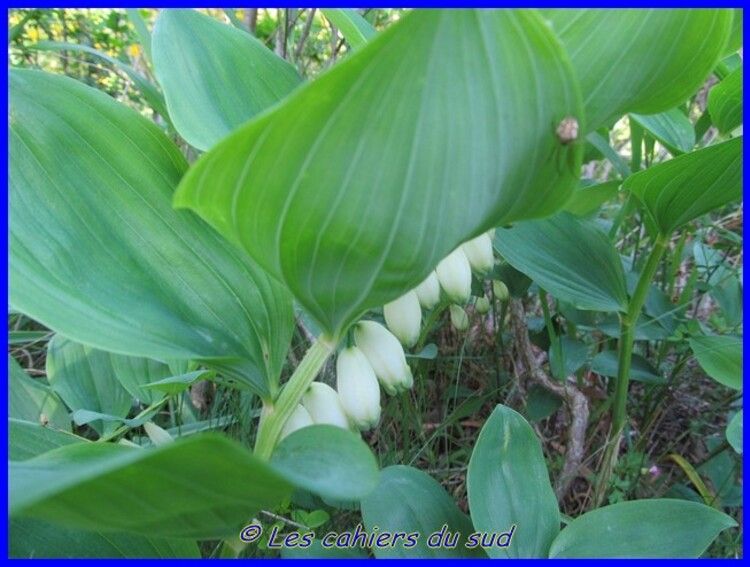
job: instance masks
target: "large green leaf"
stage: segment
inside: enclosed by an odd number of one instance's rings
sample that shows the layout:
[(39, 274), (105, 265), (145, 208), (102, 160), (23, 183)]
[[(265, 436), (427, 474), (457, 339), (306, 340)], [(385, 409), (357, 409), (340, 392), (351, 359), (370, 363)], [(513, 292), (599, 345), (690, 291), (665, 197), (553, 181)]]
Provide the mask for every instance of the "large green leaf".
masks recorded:
[(721, 132), (730, 132), (743, 123), (743, 67), (740, 66), (710, 90), (707, 101), (707, 106), (713, 122)]
[(325, 8), (321, 10), (328, 20), (340, 30), (351, 47), (355, 49), (365, 44), (377, 35), (377, 30), (366, 20), (362, 16), (352, 9)]
[(228, 238), (242, 246), (267, 269), (287, 284), (307, 312), (329, 333), (337, 334), (367, 309), (388, 302), (419, 283), (457, 244), (494, 226), (516, 220), (551, 214), (566, 201), (576, 180), (582, 145), (562, 143), (554, 131), (567, 115), (582, 120), (578, 96), (564, 52), (536, 13), (523, 11), (418, 11), (412, 12), (315, 81), (298, 90), (282, 104), (230, 135), (197, 162), (181, 183), (175, 197), (176, 206), (193, 208)]
[(732, 18), (732, 10), (638, 9), (549, 9), (543, 11), (568, 51), (583, 93), (587, 133), (628, 112), (652, 114), (672, 109), (696, 92), (721, 57), (729, 35)]
[(743, 375), (743, 349), (742, 338), (728, 335), (718, 335), (714, 336), (699, 336), (693, 337), (689, 340), (690, 346), (703, 369), (711, 378), (724, 385), (737, 390), (741, 390), (743, 385), (742, 379)]
[(497, 230), (494, 241), (495, 247), (511, 265), (531, 278), (558, 299), (565, 301), (580, 309), (603, 311), (625, 311), (627, 304), (627, 292), (623, 268), (615, 248), (605, 233), (592, 221), (580, 218), (565, 211), (548, 219), (522, 222), (510, 228)]
[(296, 485), (324, 498), (347, 500), (359, 500), (370, 494), (375, 488), (378, 482), (378, 466), (370, 448), (362, 441), (361, 436), (331, 425), (317, 425), (304, 428), (289, 435), (275, 448), (270, 462), (273, 467)]
[(741, 408), (733, 417), (727, 427), (725, 434), (727, 440), (735, 451), (736, 452), (741, 455), (743, 452), (743, 411)]
[[(631, 380), (652, 384), (665, 384), (666, 380), (650, 363), (646, 358), (636, 353), (632, 353), (631, 366), (629, 378)], [(591, 370), (599, 375), (615, 378), (618, 374), (619, 361), (618, 352), (615, 350), (604, 350), (596, 355), (591, 363)]]
[(164, 91), (171, 118), (181, 136), (197, 149), (206, 150), (238, 126), (283, 98), (302, 81), (292, 66), (269, 50), (264, 44), (247, 33), (219, 22), (194, 10), (165, 9), (160, 12), (155, 25), (152, 39), (153, 61), (156, 76)]
[(171, 559), (175, 558), (194, 559), (200, 558), (200, 553), (196, 542), (188, 540), (172, 540), (152, 538), (131, 534), (119, 533), (104, 533), (93, 531), (85, 531), (31, 519), (18, 519), (10, 522), (9, 529), (9, 557), (14, 558), (71, 558), (75, 559), (90, 558), (158, 558)]
[(290, 296), (246, 255), (234, 248), (191, 213), (172, 210), (172, 192), (187, 165), (175, 146), (153, 124), (102, 93), (67, 78), (34, 71), (10, 70), (10, 302), (14, 307), (73, 340), (111, 352), (159, 359), (182, 358), (207, 360), (259, 393), (268, 393), (280, 373), (294, 325)]
[(661, 113), (647, 115), (631, 113), (630, 119), (635, 121), (643, 127), (668, 149), (674, 154), (685, 153), (691, 151), (695, 144), (695, 131), (693, 125), (684, 113), (675, 108)]
[[(63, 400), (72, 411), (83, 409), (123, 418), (128, 415), (133, 401), (129, 393), (115, 377), (110, 359), (109, 353), (90, 348), (56, 335), (49, 343), (46, 361), (46, 369), (50, 386)], [(100, 434), (114, 430), (119, 424), (112, 422), (104, 422), (97, 420), (91, 422), (91, 426)]]
[(736, 525), (735, 521), (724, 513), (705, 505), (681, 500), (653, 499), (625, 502), (604, 507), (582, 515), (566, 526), (553, 543), (549, 554), (550, 558), (698, 558), (719, 533), (725, 529)]
[(467, 485), (469, 504), (474, 527), (481, 532), (499, 532), (509, 530), (513, 524), (517, 527), (508, 548), (491, 547), (486, 550), (492, 558), (546, 558), (551, 542), (559, 532), (560, 516), (557, 501), (550, 482), (540, 443), (531, 427), (523, 417), (512, 409), (498, 405), (483, 427), (473, 451), (468, 470)]
[(70, 445), (22, 462), (11, 462), (9, 466), (9, 507), (12, 517), (27, 516), (60, 523), (72, 528), (106, 531), (126, 531), (154, 537), (219, 538), (237, 535), (243, 523), (260, 510), (273, 507), (293, 492), (293, 486), (268, 465), (255, 458), (247, 449), (221, 436), (205, 434), (178, 440), (158, 447), (145, 449), (103, 443)]
[(643, 202), (662, 235), (667, 236), (684, 224), (708, 212), (741, 198), (742, 168), (742, 137), (738, 137), (691, 153), (679, 156), (639, 173), (630, 176), (623, 182), (623, 188), (632, 192)]
[(116, 378), (132, 396), (150, 405), (160, 400), (165, 396), (164, 392), (151, 388), (144, 388), (145, 385), (173, 376), (173, 373), (168, 365), (162, 362), (146, 358), (125, 356), (109, 353), (110, 362)]
[(8, 380), (9, 384), (8, 393), (8, 401), (9, 417), (36, 423), (46, 422), (56, 428), (71, 431), (71, 421), (68, 410), (62, 402), (60, 398), (48, 385), (28, 376), (12, 356), (8, 355)]
[[(361, 503), (363, 522), (369, 532), (373, 533), (376, 527), (382, 532), (399, 532), (407, 534), (416, 534), (416, 542), (400, 539), (392, 546), (377, 546), (372, 549), (377, 558), (445, 558), (480, 557), (485, 556), (480, 548), (467, 549), (468, 538), (474, 531), (471, 521), (459, 508), (438, 482), (422, 471), (411, 467), (397, 465), (385, 468), (381, 473), (379, 483), (375, 491)], [(440, 536), (434, 535), (442, 530), (447, 534), (440, 545)]]
[(17, 461), (27, 460), (59, 447), (77, 443), (85, 442), (86, 440), (71, 433), (63, 430), (54, 429), (36, 422), (32, 422), (14, 418), (10, 418), (8, 422), (8, 445), (9, 459)]

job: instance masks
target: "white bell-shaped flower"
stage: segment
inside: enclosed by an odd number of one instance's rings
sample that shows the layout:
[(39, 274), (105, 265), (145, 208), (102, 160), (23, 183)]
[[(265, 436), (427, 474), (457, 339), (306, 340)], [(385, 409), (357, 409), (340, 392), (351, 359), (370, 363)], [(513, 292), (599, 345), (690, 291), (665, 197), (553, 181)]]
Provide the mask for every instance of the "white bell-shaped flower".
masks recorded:
[(341, 351), (338, 356), (336, 365), (337, 379), (337, 390), (341, 404), (351, 423), (361, 430), (367, 430), (376, 426), (380, 419), (381, 411), (380, 388), (375, 372), (364, 353), (357, 347), (349, 347)]
[(449, 306), (451, 322), (455, 329), (459, 331), (466, 331), (469, 327), (469, 319), (467, 314), (463, 307), (453, 304)]
[(310, 416), (315, 424), (327, 424), (337, 426), (346, 429), (351, 427), (344, 409), (341, 404), (338, 393), (331, 387), (321, 382), (313, 382), (307, 392), (303, 395), (301, 403), (309, 413)]
[(398, 392), (413, 387), (413, 376), (406, 360), (403, 348), (396, 337), (384, 327), (378, 323), (371, 321), (361, 321), (354, 327), (354, 337), (356, 344), (365, 355), (373, 369), (377, 378), (382, 386), (389, 395), (394, 395)]
[(486, 274), (491, 271), (494, 266), (494, 256), (492, 242), (488, 234), (484, 233), (477, 237), (463, 244), (461, 247), (466, 255), (472, 270), (481, 275)]
[(305, 407), (298, 403), (291, 415), (285, 424), (280, 434), (280, 440), (285, 438), (293, 432), (308, 426), (314, 425), (314, 421)]
[(383, 309), (384, 318), (388, 328), (399, 340), (405, 347), (412, 347), (417, 343), (420, 335), (421, 327), (421, 307), (416, 292), (413, 290), (408, 292), (399, 298), (385, 305)]
[(436, 272), (433, 270), (421, 284), (415, 288), (418, 299), (421, 306), (426, 309), (431, 309), (439, 303), (440, 299), (440, 284)]
[(460, 246), (440, 262), (436, 268), (436, 273), (441, 286), (449, 298), (457, 303), (465, 304), (469, 300), (471, 293), (471, 267), (465, 253)]

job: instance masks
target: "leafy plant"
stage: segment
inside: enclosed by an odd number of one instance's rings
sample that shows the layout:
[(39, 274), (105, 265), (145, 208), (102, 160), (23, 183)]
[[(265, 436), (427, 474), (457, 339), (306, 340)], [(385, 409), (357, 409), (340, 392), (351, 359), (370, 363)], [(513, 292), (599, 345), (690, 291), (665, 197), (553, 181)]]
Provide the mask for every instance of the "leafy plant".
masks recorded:
[[(223, 11), (231, 26), (198, 11), (166, 9), (148, 30), (150, 12), (130, 10), (140, 69), (92, 46), (26, 38), (24, 27), (46, 18), (44, 11), (19, 13), (10, 37), (19, 53), (10, 74), (10, 299), (14, 320), (34, 322), (14, 338), (24, 346), (41, 340), (46, 382), (32, 378), (10, 357), (10, 478), (11, 554), (104, 556), (125, 545), (128, 556), (233, 557), (277, 550), (284, 556), (372, 553), (376, 557), (698, 557), (735, 520), (704, 499), (704, 503), (664, 498), (631, 499), (612, 485), (624, 438), (631, 447), (628, 405), (631, 379), (656, 390), (674, 378), (691, 351), (713, 380), (740, 391), (741, 321), (732, 312), (741, 277), (702, 248), (706, 278), (725, 314), (712, 327), (685, 314), (696, 284), (675, 282), (689, 235), (699, 221), (733, 206), (741, 197), (741, 68), (729, 68), (742, 15), (731, 10), (428, 10), (361, 13), (351, 10), (268, 11), (260, 25), (257, 11)], [(492, 317), (498, 343), (512, 343), (523, 371), (515, 382), (536, 421), (565, 408), (572, 418), (566, 460), (554, 487), (538, 436), (521, 413), (471, 390), (438, 428), (448, 428), (488, 404), (492, 409), (470, 451), (463, 449), (468, 515), (437, 481), (406, 458), (412, 388), (425, 388), (426, 364), (443, 354), (427, 340), (447, 311), (456, 330), (467, 332), (474, 317)], [(90, 85), (29, 67), (29, 53), (87, 53), (123, 71), (150, 111), (143, 116)], [(590, 508), (573, 519), (561, 514), (560, 501), (579, 470), (591, 403), (585, 392), (586, 372), (609, 378), (597, 416), (610, 414)], [(405, 445), (400, 455), (377, 459), (359, 432), (375, 427), (399, 403)], [(331, 39), (330, 69), (307, 81), (304, 62), (305, 42), (319, 42), (325, 28)], [(521, 298), (538, 297), (541, 358), (536, 360)], [(710, 90), (701, 119), (690, 116), (691, 101), (712, 72), (722, 80)], [(580, 182), (583, 163), (606, 164), (616, 178)], [(726, 443), (741, 449), (741, 407), (735, 403)], [(338, 390), (315, 380), (337, 351)], [(612, 146), (624, 117), (629, 129), (630, 163)], [(707, 143), (697, 129), (714, 123), (718, 138)], [(665, 378), (662, 362), (676, 350), (672, 377)], [(339, 62), (337, 38), (340, 31), (349, 47)], [(424, 425), (414, 419), (413, 434), (425, 442)], [(333, 513), (344, 522), (325, 534)], [(52, 534), (45, 542), (32, 535), (43, 528)], [(374, 28), (382, 15), (399, 21)]]

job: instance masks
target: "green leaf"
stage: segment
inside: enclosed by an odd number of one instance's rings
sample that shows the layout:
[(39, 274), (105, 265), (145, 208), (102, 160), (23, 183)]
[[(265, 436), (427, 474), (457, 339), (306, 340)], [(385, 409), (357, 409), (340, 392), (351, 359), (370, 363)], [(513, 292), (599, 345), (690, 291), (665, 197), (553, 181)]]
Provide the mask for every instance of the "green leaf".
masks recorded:
[(654, 114), (674, 108), (696, 92), (722, 56), (732, 22), (731, 10), (679, 9), (590, 9), (584, 10), (546, 9), (541, 12), (548, 19), (570, 55), (584, 98), (586, 126), (581, 132), (589, 132), (626, 113)]
[(584, 216), (596, 210), (604, 203), (614, 198), (618, 193), (621, 182), (620, 180), (614, 180), (603, 183), (586, 186), (580, 186), (573, 192), (571, 197), (563, 209), (577, 216)]
[(126, 63), (103, 52), (86, 45), (60, 42), (42, 41), (29, 46), (32, 49), (46, 51), (65, 51), (82, 52), (92, 55), (109, 63), (123, 72), (129, 77), (135, 86), (140, 92), (146, 102), (160, 115), (168, 121), (170, 118), (163, 96), (156, 86), (151, 83), (147, 79)]
[(623, 182), (623, 188), (635, 194), (645, 206), (663, 236), (667, 236), (686, 223), (704, 214), (727, 204), (741, 199), (742, 163), (742, 136), (706, 148), (682, 155), (630, 176)]
[(279, 101), (300, 84), (301, 80), (294, 67), (274, 54), (261, 42), (246, 32), (221, 23), (194, 10), (162, 9), (157, 19), (152, 37), (153, 63), (156, 76), (164, 91), (171, 118), (180, 135), (197, 149), (206, 150), (240, 125)]
[(708, 94), (707, 105), (713, 122), (722, 133), (728, 133), (743, 124), (743, 67), (740, 66), (719, 83), (713, 86)]
[(187, 540), (173, 540), (150, 538), (132, 534), (118, 533), (104, 533), (93, 531), (85, 531), (36, 520), (18, 519), (10, 522), (9, 531), (9, 557), (14, 558), (105, 558), (109, 559), (122, 558), (170, 558), (200, 559), (200, 553), (196, 542)]
[(743, 45), (743, 8), (736, 8), (732, 10), (733, 14), (733, 18), (730, 35), (724, 52), (725, 55), (731, 55), (738, 51)]
[(331, 335), (337, 335), (369, 309), (389, 302), (420, 283), (437, 264), (460, 243), (492, 227), (512, 221), (551, 214), (566, 201), (577, 178), (581, 144), (562, 144), (555, 134), (556, 125), (566, 116), (581, 117), (578, 94), (563, 52), (536, 13), (524, 11), (417, 11), (410, 13), (319, 78), (296, 91), (281, 104), (231, 134), (197, 162), (182, 181), (174, 199), (176, 206), (193, 208), (222, 234), (248, 251), (260, 264), (288, 285), (303, 308)]
[(562, 405), (562, 399), (541, 386), (536, 385), (529, 389), (526, 404), (526, 413), (529, 421), (539, 421), (548, 417), (555, 413)]
[(743, 411), (741, 408), (732, 418), (726, 430), (726, 438), (736, 453), (743, 455)]
[(188, 390), (196, 382), (203, 379), (211, 379), (214, 375), (213, 371), (199, 370), (178, 376), (173, 376), (154, 382), (142, 385), (142, 389), (161, 391), (169, 395), (174, 395)]
[[(475, 532), (471, 521), (459, 508), (438, 482), (422, 471), (411, 467), (396, 465), (381, 470), (380, 481), (375, 491), (361, 503), (363, 521), (368, 533), (373, 533), (376, 527), (382, 532), (415, 534), (415, 542), (408, 539), (397, 540), (392, 546), (375, 546), (371, 549), (378, 559), (413, 558), (460, 558), (485, 556), (481, 548), (467, 549), (468, 536)], [(440, 536), (432, 536), (444, 528), (445, 538), (440, 545)]]
[(716, 336), (699, 336), (693, 337), (689, 340), (690, 346), (704, 371), (713, 379), (726, 386), (736, 390), (742, 390), (743, 361), (742, 338), (728, 335), (718, 335)]
[(243, 523), (261, 509), (272, 508), (292, 493), (293, 486), (266, 464), (253, 457), (247, 449), (221, 436), (205, 434), (153, 448), (143, 449), (103, 443), (76, 444), (60, 448), (25, 462), (11, 462), (9, 466), (9, 508), (12, 517), (27, 516), (60, 523), (72, 528), (106, 531), (126, 531), (151, 537), (218, 538), (237, 536)]
[[(116, 378), (108, 353), (87, 347), (64, 338), (56, 334), (49, 343), (46, 361), (46, 369), (50, 386), (63, 400), (71, 410), (87, 410), (123, 418), (129, 413), (133, 401), (131, 396)], [(91, 421), (91, 425), (100, 435), (111, 432), (116, 426), (113, 422)]]
[[(651, 365), (647, 359), (636, 353), (632, 353), (630, 379), (631, 380), (652, 384), (665, 384), (666, 380), (664, 376), (660, 375), (656, 369)], [(606, 350), (597, 354), (592, 361), (591, 366), (592, 371), (603, 376), (615, 378), (618, 374), (618, 365), (619, 367), (618, 352), (615, 350)]]
[(494, 242), (496, 248), (513, 267), (527, 275), (555, 297), (571, 304), (579, 309), (603, 311), (626, 311), (627, 296), (624, 272), (615, 248), (607, 236), (594, 222), (580, 218), (565, 211), (549, 219), (521, 222), (509, 229), (497, 229)]
[(646, 115), (631, 113), (630, 118), (639, 124), (668, 149), (671, 153), (676, 154), (690, 152), (695, 144), (695, 131), (691, 122), (679, 109), (675, 108), (661, 113)]
[(322, 11), (326, 18), (341, 31), (344, 37), (352, 48), (356, 49), (365, 44), (377, 35), (377, 30), (366, 20), (362, 16), (352, 9), (345, 9), (323, 8)]
[(59, 447), (87, 441), (82, 438), (65, 431), (52, 428), (48, 426), (44, 426), (37, 422), (31, 422), (18, 419), (10, 418), (8, 422), (9, 432), (9, 459), (16, 461), (27, 460)]
[(359, 500), (370, 494), (375, 488), (378, 482), (378, 468), (374, 455), (358, 434), (330, 425), (315, 425), (298, 430), (287, 437), (275, 448), (270, 463), (281, 474), (297, 486), (324, 498), (348, 500)]
[(172, 192), (187, 165), (175, 146), (151, 123), (106, 95), (67, 78), (28, 70), (10, 70), (10, 303), (18, 310), (75, 341), (120, 354), (160, 359), (183, 358), (206, 361), (261, 395), (273, 390), (284, 362), (293, 329), (292, 302), (286, 291), (255, 264), (192, 214), (171, 208)]
[(698, 558), (721, 531), (736, 525), (735, 521), (724, 513), (705, 505), (681, 500), (651, 499), (618, 503), (595, 510), (578, 517), (565, 528), (554, 541), (550, 550), (549, 558)]
[(173, 374), (168, 365), (162, 362), (147, 358), (133, 357), (109, 353), (110, 362), (116, 378), (129, 393), (132, 397), (151, 405), (164, 398), (165, 393), (157, 390), (144, 389), (145, 385), (173, 376)]
[(9, 381), (8, 399), (9, 417), (36, 423), (45, 421), (55, 428), (71, 431), (71, 421), (68, 410), (62, 402), (59, 396), (47, 385), (28, 376), (12, 356), (8, 355)]
[(540, 443), (531, 427), (521, 415), (507, 407), (498, 405), (482, 429), (472, 454), (468, 469), (467, 484), (469, 506), (474, 526), (480, 532), (506, 532), (513, 526), (517, 526), (509, 546), (505, 548), (492, 547), (485, 550), (493, 558), (546, 558), (551, 542), (559, 532), (560, 515), (556, 498), (551, 486)]
[(131, 8), (129, 9), (125, 9), (128, 19), (133, 26), (140, 42), (140, 44), (149, 61), (152, 61), (151, 44), (151, 35), (139, 10)]
[(552, 345), (549, 349), (549, 361), (550, 367), (555, 378), (562, 381), (567, 376), (576, 372), (585, 364), (588, 358), (590, 346), (567, 335), (559, 337), (562, 354), (564, 376), (559, 376), (559, 362), (557, 359), (557, 348)]
[[(359, 547), (344, 547), (342, 548), (336, 547), (335, 543), (329, 547), (323, 547), (322, 542), (322, 538), (317, 538), (312, 540), (310, 547), (282, 547), (281, 552), (282, 559), (369, 559), (367, 553)], [(347, 530), (352, 533), (355, 530)]]

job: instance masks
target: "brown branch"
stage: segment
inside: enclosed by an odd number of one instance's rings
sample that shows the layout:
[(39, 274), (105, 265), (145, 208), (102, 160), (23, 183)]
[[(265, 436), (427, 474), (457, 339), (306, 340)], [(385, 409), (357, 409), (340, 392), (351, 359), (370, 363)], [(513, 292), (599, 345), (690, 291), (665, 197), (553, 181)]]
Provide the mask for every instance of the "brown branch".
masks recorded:
[(301, 33), (298, 43), (297, 47), (294, 54), (294, 62), (298, 61), (303, 51), (304, 45), (307, 40), (310, 33), (316, 11), (316, 8), (311, 8), (306, 20), (305, 25)]
[(555, 487), (555, 493), (559, 502), (563, 499), (571, 483), (578, 474), (584, 455), (584, 446), (589, 414), (588, 400), (575, 384), (568, 382), (561, 383), (554, 381), (541, 368), (546, 359), (546, 354), (535, 356), (532, 349), (522, 301), (518, 299), (511, 299), (509, 305), (511, 329), (514, 336), (515, 364), (520, 376), (526, 375), (528, 381), (536, 383), (564, 400), (569, 417), (569, 423), (564, 465)]

